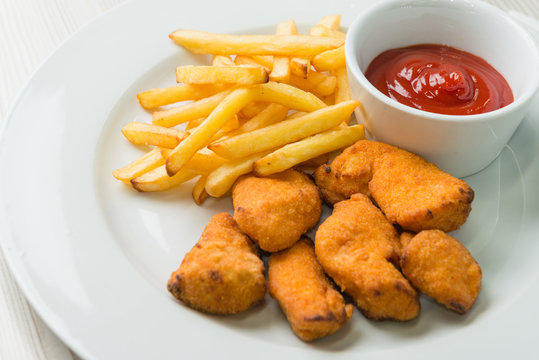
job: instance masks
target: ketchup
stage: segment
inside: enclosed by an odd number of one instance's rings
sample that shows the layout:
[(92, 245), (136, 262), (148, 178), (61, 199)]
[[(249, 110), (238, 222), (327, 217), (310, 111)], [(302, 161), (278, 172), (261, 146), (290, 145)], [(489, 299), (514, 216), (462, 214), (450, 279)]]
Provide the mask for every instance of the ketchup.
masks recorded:
[(454, 115), (468, 115), (489, 112), (503, 107), (514, 101), (511, 89), (504, 77), (483, 59), (470, 53), (443, 45), (423, 44), (385, 51), (376, 57), (369, 65), (365, 73), (366, 78), (379, 90), (393, 99), (403, 104), (429, 112)]

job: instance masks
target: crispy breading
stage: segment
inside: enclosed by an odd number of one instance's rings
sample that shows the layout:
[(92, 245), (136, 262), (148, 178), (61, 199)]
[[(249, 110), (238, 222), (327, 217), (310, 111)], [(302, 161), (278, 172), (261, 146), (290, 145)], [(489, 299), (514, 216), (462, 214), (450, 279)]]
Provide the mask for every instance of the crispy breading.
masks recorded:
[(402, 232), (400, 235), (400, 240), (401, 248), (402, 250), (415, 235), (414, 233), (406, 232)]
[(428, 229), (439, 229), (448, 232), (458, 229), (466, 220), (471, 210), (474, 193), (468, 184), (441, 170), (433, 164), (414, 154), (390, 145), (366, 140), (361, 140), (348, 148), (329, 165), (323, 165), (315, 171), (314, 177), (326, 201), (330, 204), (346, 199), (354, 193), (361, 193), (371, 196), (390, 221), (408, 231), (417, 232)]
[(401, 264), (402, 270), (407, 279), (421, 292), (431, 297), (448, 308), (459, 313), (466, 313), (474, 303), (480, 291), (482, 275), (481, 269), (471, 254), (460, 242), (449, 235), (439, 230), (426, 230), (420, 232), (408, 241), (404, 247), (401, 258)]
[(400, 225), (403, 229), (414, 232), (430, 229), (438, 229), (448, 232), (458, 229), (466, 220), (471, 210), (471, 204), (475, 194), (468, 184), (442, 171), (433, 164), (416, 155), (406, 151), (401, 150), (381, 155), (375, 160), (373, 176), (369, 184), (369, 189), (373, 198), (391, 223)]
[(335, 204), (334, 211), (320, 226), (316, 234), (315, 245), (316, 256), (327, 274), (340, 286), (341, 290), (347, 293), (353, 298), (356, 305), (363, 314), (369, 318), (377, 320), (389, 319), (403, 321), (413, 319), (419, 314), (420, 306), (418, 294), (397, 268), (400, 256), (400, 246), (398, 234), (379, 209), (364, 194), (355, 194), (349, 199)]
[(264, 250), (270, 252), (276, 252), (290, 247), (305, 233), (316, 225), (321, 215), (321, 199), (317, 188), (306, 174), (290, 169), (283, 172), (264, 177), (257, 177), (253, 175), (247, 175), (240, 178), (233, 187), (234, 218), (243, 232), (244, 232)]
[(313, 245), (311, 239), (303, 238), (288, 249), (272, 254), (269, 259), (268, 276), (268, 286), (270, 295), (278, 301), (289, 322), (292, 329), (299, 338), (305, 341), (311, 341), (333, 333), (342, 327), (351, 318), (353, 311), (352, 305), (345, 303), (341, 294), (333, 288), (323, 271), (315, 256)]
[(170, 277), (167, 286), (172, 295), (192, 308), (205, 312), (224, 315), (238, 313), (246, 310), (262, 300), (266, 291), (263, 262), (256, 253), (256, 249), (247, 236), (241, 232), (231, 215), (227, 213), (218, 213), (212, 217), (199, 240), (195, 245), (185, 256), (179, 268)]
[(370, 196), (368, 184), (372, 177), (373, 167), (373, 161), (383, 153), (396, 151), (398, 149), (384, 143), (362, 140), (345, 149), (339, 156), (337, 156), (330, 165), (322, 165), (313, 173), (316, 183), (320, 189), (325, 201), (331, 205), (348, 198), (355, 193), (360, 193)]

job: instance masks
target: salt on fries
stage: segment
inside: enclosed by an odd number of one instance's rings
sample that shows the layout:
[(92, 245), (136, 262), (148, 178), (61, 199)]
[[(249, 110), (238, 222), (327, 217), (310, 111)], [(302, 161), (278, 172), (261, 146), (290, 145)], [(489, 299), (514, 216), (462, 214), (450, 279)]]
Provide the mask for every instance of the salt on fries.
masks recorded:
[(275, 35), (227, 35), (188, 30), (176, 30), (168, 36), (177, 44), (194, 53), (213, 55), (211, 65), (190, 65), (176, 67), (176, 86), (152, 89), (138, 93), (137, 98), (144, 109), (152, 111), (152, 123), (130, 122), (121, 131), (132, 144), (155, 147), (131, 163), (113, 172), (113, 176), (141, 192), (151, 192), (168, 190), (197, 177), (192, 190), (193, 199), (199, 206), (208, 196), (219, 197), (227, 194), (239, 176), (252, 172), (262, 177), (296, 166), (300, 167), (327, 161), (331, 152), (344, 148), (364, 137), (363, 125), (348, 125), (352, 113), (359, 103), (351, 99), (344, 58), (344, 33), (340, 32), (340, 15), (329, 15), (324, 17), (310, 29), (309, 35), (299, 35), (294, 20), (277, 23)]

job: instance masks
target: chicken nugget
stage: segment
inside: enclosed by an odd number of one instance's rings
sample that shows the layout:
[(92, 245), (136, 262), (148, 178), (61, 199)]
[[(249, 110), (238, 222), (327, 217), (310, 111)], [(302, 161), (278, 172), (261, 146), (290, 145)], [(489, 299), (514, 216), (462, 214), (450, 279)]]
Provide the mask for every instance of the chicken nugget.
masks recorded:
[(299, 240), (301, 236), (317, 224), (321, 214), (321, 199), (317, 188), (306, 174), (290, 169), (283, 172), (264, 177), (257, 177), (253, 175), (247, 175), (240, 178), (233, 187), (234, 218), (243, 232), (244, 232), (264, 250), (270, 252), (276, 252), (289, 247)]
[(271, 255), (269, 259), (268, 276), (268, 286), (270, 295), (278, 301), (289, 322), (292, 329), (299, 338), (305, 341), (311, 341), (333, 333), (342, 327), (351, 318), (353, 311), (352, 305), (345, 303), (341, 294), (333, 288), (323, 271), (315, 256), (313, 245), (311, 239), (303, 238), (290, 248)]
[(420, 306), (418, 294), (397, 268), (400, 256), (400, 246), (398, 234), (379, 209), (364, 194), (355, 194), (349, 199), (335, 204), (334, 211), (320, 226), (316, 234), (315, 245), (316, 256), (326, 272), (342, 290), (350, 295), (358, 308), (366, 317), (376, 320), (388, 319), (402, 321), (413, 319), (419, 314)]
[(315, 171), (314, 176), (326, 203), (333, 204), (348, 198), (355, 193), (361, 193), (371, 197), (377, 204), (391, 222), (408, 231), (417, 232), (428, 229), (439, 229), (448, 232), (458, 229), (467, 219), (471, 210), (471, 205), (475, 194), (468, 184), (441, 170), (435, 165), (412, 153), (387, 144), (365, 140), (361, 140), (345, 150), (329, 165), (323, 165)]
[(481, 269), (471, 254), (459, 241), (439, 230), (426, 230), (419, 233), (405, 244), (401, 257), (401, 268), (407, 279), (420, 291), (448, 308), (461, 314), (467, 312), (474, 303), (480, 291), (482, 275)]
[(194, 309), (209, 313), (226, 315), (238, 313), (246, 310), (263, 299), (266, 290), (263, 261), (256, 255), (256, 249), (247, 236), (243, 234), (232, 217), (227, 213), (217, 213), (209, 222), (195, 246), (186, 254), (179, 268), (173, 273), (168, 281), (167, 287), (172, 295)]
[(347, 148), (338, 156), (333, 161), (330, 165), (323, 165), (316, 169), (313, 175), (325, 201), (331, 205), (348, 198), (355, 193), (360, 193), (370, 196), (368, 184), (372, 177), (373, 165), (374, 160), (383, 153), (396, 151), (397, 148), (383, 143), (364, 140), (360, 140), (353, 145)]
[(448, 232), (458, 229), (467, 219), (471, 209), (474, 193), (470, 186), (463, 181), (441, 170), (433, 164), (416, 155), (406, 151), (402, 150), (381, 155), (374, 161), (373, 176), (368, 186), (372, 197), (385, 214), (389, 221), (400, 226), (404, 229), (413, 232), (431, 229), (438, 229)]

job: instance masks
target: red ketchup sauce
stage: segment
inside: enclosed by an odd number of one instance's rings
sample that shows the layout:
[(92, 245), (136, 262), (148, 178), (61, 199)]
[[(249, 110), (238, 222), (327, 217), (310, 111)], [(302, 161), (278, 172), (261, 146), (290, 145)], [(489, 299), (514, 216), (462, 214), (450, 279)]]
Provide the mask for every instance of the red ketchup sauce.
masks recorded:
[(510, 87), (504, 77), (483, 59), (470, 53), (447, 46), (431, 44), (423, 44), (385, 51), (376, 57), (370, 64), (365, 73), (366, 78), (379, 90), (391, 98), (403, 104), (429, 112), (454, 115), (468, 115), (489, 112), (503, 107), (513, 102), (514, 98)]

